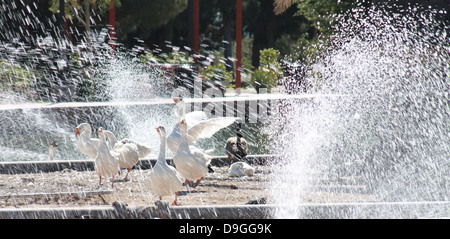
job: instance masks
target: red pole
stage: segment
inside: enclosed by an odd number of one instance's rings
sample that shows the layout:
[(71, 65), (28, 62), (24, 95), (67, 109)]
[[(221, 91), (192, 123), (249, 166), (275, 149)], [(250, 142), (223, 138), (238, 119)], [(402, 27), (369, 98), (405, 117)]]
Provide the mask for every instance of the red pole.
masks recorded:
[(193, 0), (193, 47), (194, 61), (196, 68), (198, 64), (199, 44), (199, 0)]
[(235, 92), (240, 95), (241, 89), (241, 77), (242, 55), (242, 47), (241, 43), (242, 39), (242, 0), (236, 0), (236, 56), (237, 62), (236, 60), (235, 77)]
[(110, 27), (109, 31), (110, 37), (110, 45), (112, 49), (113, 53), (115, 50), (116, 32), (115, 31), (116, 26), (115, 21), (115, 0), (111, 0), (111, 3), (109, 11), (109, 21)]

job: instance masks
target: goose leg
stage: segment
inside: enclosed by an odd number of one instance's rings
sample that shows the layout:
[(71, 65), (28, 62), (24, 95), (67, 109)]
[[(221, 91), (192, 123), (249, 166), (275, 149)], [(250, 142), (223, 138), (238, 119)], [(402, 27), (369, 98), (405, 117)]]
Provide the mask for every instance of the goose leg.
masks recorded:
[(200, 179), (196, 181), (196, 182), (193, 186), (193, 188), (197, 187), (200, 182), (200, 181), (204, 179), (204, 177), (201, 177)]
[(190, 188), (190, 183), (188, 179), (185, 180), (185, 181), (188, 193), (189, 192), (191, 191)]
[(175, 192), (175, 199), (172, 204), (172, 206), (177, 206), (177, 198), (178, 192)]
[(131, 168), (129, 168), (128, 167), (127, 172), (123, 180), (125, 180), (126, 181), (129, 173), (131, 170)]

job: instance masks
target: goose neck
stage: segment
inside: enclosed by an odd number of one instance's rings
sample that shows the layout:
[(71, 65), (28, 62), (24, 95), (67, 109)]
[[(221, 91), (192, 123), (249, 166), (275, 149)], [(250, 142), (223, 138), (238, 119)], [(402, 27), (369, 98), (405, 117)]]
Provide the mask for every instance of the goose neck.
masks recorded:
[(159, 137), (161, 138), (160, 149), (158, 159), (157, 161), (163, 163), (167, 161), (165, 161), (166, 149), (166, 137), (162, 136)]

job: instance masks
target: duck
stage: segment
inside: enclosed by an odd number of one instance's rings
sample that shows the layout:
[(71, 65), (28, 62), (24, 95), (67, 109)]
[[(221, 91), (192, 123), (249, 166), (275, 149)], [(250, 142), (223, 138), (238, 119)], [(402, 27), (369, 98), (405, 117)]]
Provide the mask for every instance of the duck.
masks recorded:
[(87, 123), (82, 123), (76, 127), (75, 130), (76, 133), (75, 136), (77, 140), (77, 145), (81, 153), (85, 155), (89, 158), (93, 160), (97, 159), (96, 158), (100, 142), (101, 141), (97, 138), (91, 138), (91, 134), (92, 130), (90, 125)]
[(114, 176), (118, 173), (120, 169), (119, 164), (119, 153), (110, 151), (107, 145), (106, 138), (103, 131), (102, 127), (98, 128), (99, 145), (98, 152), (95, 161), (95, 170), (99, 177), (99, 186), (101, 186), (102, 177), (112, 177), (112, 182), (111, 187), (114, 188)]
[(248, 176), (253, 176), (255, 171), (255, 169), (251, 166), (245, 162), (236, 162), (232, 164), (231, 164), (228, 170), (229, 175), (233, 177)]
[(151, 190), (162, 200), (162, 197), (176, 195), (172, 205), (176, 206), (178, 193), (182, 188), (183, 183), (183, 179), (178, 172), (173, 166), (167, 164), (166, 159), (166, 132), (164, 126), (160, 126), (156, 128), (156, 130), (160, 137), (160, 146), (159, 155), (156, 163), (152, 169), (149, 175), (150, 185)]
[(222, 129), (227, 127), (240, 118), (232, 117), (219, 117), (215, 118), (207, 119), (206, 113), (202, 111), (193, 111), (186, 114), (185, 111), (185, 103), (183, 98), (172, 98), (176, 105), (176, 115), (178, 116), (178, 120), (173, 129), (171, 133), (167, 139), (167, 143), (170, 150), (175, 154), (181, 141), (180, 124), (180, 120), (183, 119), (187, 127), (187, 135), (188, 145), (192, 145), (199, 139), (206, 138), (210, 138), (217, 132)]
[(247, 141), (243, 138), (242, 133), (241, 123), (237, 123), (237, 136), (228, 138), (225, 147), (224, 147), (226, 155), (228, 156), (228, 160), (230, 165), (235, 162), (238, 162), (244, 160), (248, 153), (248, 150)]
[(211, 159), (209, 158), (200, 157), (192, 152), (188, 144), (187, 133), (187, 125), (183, 118), (180, 123), (181, 142), (173, 158), (173, 162), (175, 165), (176, 169), (183, 178), (185, 178), (186, 185), (190, 185), (190, 182), (195, 182), (192, 187), (194, 188), (197, 187), (200, 182), (208, 172), (208, 166), (210, 163)]

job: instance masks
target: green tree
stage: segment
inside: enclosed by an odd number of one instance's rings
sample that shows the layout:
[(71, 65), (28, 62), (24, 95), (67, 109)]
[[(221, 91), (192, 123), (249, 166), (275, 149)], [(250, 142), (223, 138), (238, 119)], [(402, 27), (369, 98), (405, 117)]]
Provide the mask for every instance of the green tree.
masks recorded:
[(260, 65), (254, 72), (251, 82), (252, 84), (259, 93), (259, 88), (266, 88), (268, 92), (278, 84), (279, 80), (281, 80), (283, 76), (281, 67), (278, 61), (279, 51), (271, 48), (267, 48), (269, 49), (264, 49), (260, 51)]
[(316, 54), (317, 56), (318, 50), (314, 47), (320, 38), (326, 40), (333, 34), (333, 24), (335, 23), (335, 19), (338, 14), (346, 11), (356, 5), (354, 0), (301, 0), (274, 0), (274, 10), (275, 14), (282, 14), (293, 5), (297, 8), (295, 16), (303, 16), (308, 21), (309, 26), (312, 30), (301, 34), (299, 38), (291, 44), (299, 46), (297, 51), (293, 52), (293, 58), (301, 58), (304, 62), (314, 61)]
[[(120, 0), (65, 0), (65, 18), (72, 21), (76, 19), (84, 26), (88, 46), (91, 46), (92, 42), (90, 32), (91, 34), (92, 16), (92, 11), (96, 12), (101, 15), (105, 14), (109, 9), (111, 5), (112, 1), (114, 1), (116, 7), (120, 7), (121, 3)], [(51, 0), (50, 11), (55, 13), (59, 13), (60, 5), (60, 0)]]
[(258, 0), (259, 9), (257, 18), (252, 26), (251, 31), (253, 34), (252, 59), (252, 64), (255, 68), (259, 66), (259, 54), (260, 50), (268, 48), (275, 48), (283, 51), (282, 55), (290, 54), (292, 47), (296, 42), (296, 41), (302, 34), (311, 35), (313, 29), (310, 27), (310, 23), (304, 16), (297, 14), (297, 9), (295, 6), (289, 7), (286, 11), (281, 14), (277, 15), (274, 12), (274, 1)]
[(18, 93), (22, 95), (31, 99), (37, 95), (33, 88), (33, 84), (36, 77), (32, 71), (26, 67), (19, 64), (14, 63), (7, 60), (0, 60), (0, 92), (6, 92), (10, 91)]
[(148, 39), (155, 29), (169, 23), (183, 11), (187, 8), (188, 0), (128, 0), (123, 2), (121, 8), (117, 10), (117, 16), (116, 18), (117, 22), (116, 26), (119, 40), (124, 41), (134, 37), (145, 40)]
[(338, 0), (340, 1), (332, 0), (323, 0), (319, 1), (313, 0), (306, 0), (297, 2), (298, 14), (305, 16), (320, 33), (328, 36), (333, 32), (331, 27), (335, 19), (334, 18), (337, 14), (341, 13), (349, 9), (353, 6), (354, 0)]

